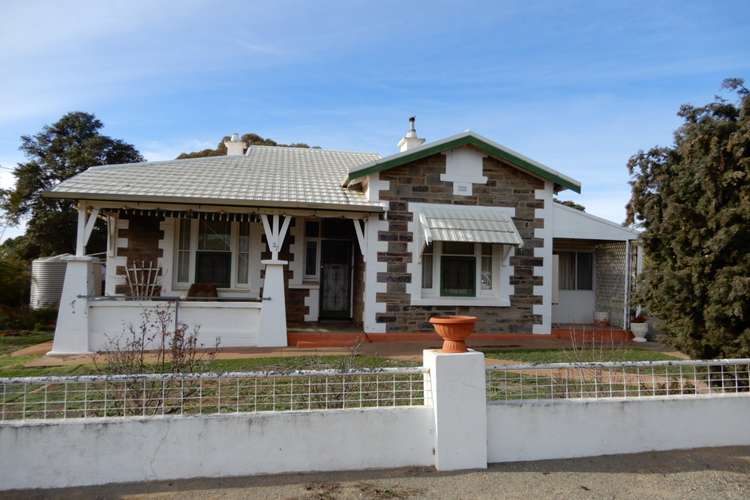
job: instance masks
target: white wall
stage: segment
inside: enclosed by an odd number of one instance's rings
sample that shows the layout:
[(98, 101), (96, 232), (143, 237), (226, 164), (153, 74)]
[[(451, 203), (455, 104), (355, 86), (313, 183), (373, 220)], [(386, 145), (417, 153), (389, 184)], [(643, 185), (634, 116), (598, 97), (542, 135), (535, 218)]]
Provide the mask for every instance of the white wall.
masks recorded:
[(552, 319), (553, 323), (565, 323), (592, 324), (595, 301), (593, 290), (559, 290), (559, 299), (558, 303), (552, 305)]
[(639, 232), (624, 227), (617, 223), (553, 202), (554, 221), (553, 234), (554, 238), (563, 238), (619, 241), (638, 239)]
[(0, 489), (61, 487), (119, 482), (204, 477), (221, 477), (284, 472), (323, 471), (431, 465), (433, 440), (432, 413), (431, 408), (391, 408), (380, 409), (226, 415), (207, 417), (172, 417), (139, 419), (73, 420), (48, 423), (0, 424)]
[(514, 402), (488, 405), (488, 462), (498, 462), (568, 458), (664, 450), (737, 445), (750, 445), (750, 429), (746, 423), (750, 410), (750, 396), (734, 396), (653, 398), (637, 400), (599, 400), (532, 402)]
[[(179, 302), (178, 322), (189, 326), (191, 330), (198, 326), (198, 343), (208, 348), (215, 347), (217, 339), (221, 347), (238, 346), (251, 346), (258, 345), (260, 314), (263, 305), (259, 302), (220, 302), (214, 301), (196, 302)], [(89, 349), (94, 352), (107, 349), (110, 345), (110, 339), (119, 338), (130, 323), (136, 328), (141, 324), (144, 308), (170, 307), (174, 319), (175, 303), (140, 301), (108, 301), (89, 301), (88, 320)]]

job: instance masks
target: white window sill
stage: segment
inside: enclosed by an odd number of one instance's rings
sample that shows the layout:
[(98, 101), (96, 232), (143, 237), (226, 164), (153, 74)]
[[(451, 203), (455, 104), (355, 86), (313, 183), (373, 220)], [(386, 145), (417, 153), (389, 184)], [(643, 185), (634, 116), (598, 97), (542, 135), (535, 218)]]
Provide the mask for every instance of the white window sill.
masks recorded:
[(510, 302), (509, 298), (491, 297), (416, 297), (411, 299), (411, 305), (436, 306), (469, 306), (492, 307), (510, 307)]

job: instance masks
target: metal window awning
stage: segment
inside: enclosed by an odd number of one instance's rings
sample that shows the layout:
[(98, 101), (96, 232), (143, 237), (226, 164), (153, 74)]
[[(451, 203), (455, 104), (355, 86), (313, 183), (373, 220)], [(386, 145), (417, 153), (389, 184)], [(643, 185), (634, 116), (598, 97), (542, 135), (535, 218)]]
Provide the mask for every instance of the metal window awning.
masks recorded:
[(419, 221), (421, 225), (425, 244), (429, 244), (434, 241), (487, 243), (522, 246), (523, 241), (516, 227), (508, 213), (508, 209), (499, 207), (421, 204), (417, 210)]

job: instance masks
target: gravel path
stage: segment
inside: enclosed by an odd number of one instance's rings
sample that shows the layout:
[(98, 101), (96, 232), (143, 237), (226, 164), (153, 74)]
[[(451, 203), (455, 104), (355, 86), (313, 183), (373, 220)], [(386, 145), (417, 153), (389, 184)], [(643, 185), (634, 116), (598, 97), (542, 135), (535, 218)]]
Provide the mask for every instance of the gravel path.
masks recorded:
[(2, 498), (61, 498), (72, 499), (95, 498), (162, 499), (301, 499), (305, 500), (360, 499), (372, 500), (417, 498), (450, 499), (516, 498), (521, 499), (549, 498), (572, 499), (643, 499), (697, 499), (750, 498), (750, 447), (729, 447), (591, 458), (490, 465), (489, 470), (457, 473), (438, 473), (431, 469), (411, 468), (382, 471), (345, 472), (321, 474), (293, 474), (225, 479), (209, 479), (117, 485), (59, 490), (5, 493)]

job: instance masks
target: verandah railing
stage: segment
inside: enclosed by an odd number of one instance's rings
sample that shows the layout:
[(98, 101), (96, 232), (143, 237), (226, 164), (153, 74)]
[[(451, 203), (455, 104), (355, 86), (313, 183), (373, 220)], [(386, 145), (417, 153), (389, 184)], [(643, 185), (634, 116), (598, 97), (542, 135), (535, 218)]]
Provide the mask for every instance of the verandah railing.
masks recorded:
[(723, 360), (701, 360), (634, 362), (570, 363), (502, 365), (487, 368), (486, 389), (488, 402), (521, 400), (536, 400), (624, 398), (628, 399), (667, 396), (693, 396), (739, 394), (750, 394), (750, 359), (727, 359)]
[(0, 421), (39, 419), (100, 418), (111, 417), (149, 417), (169, 415), (211, 415), (216, 414), (349, 409), (423, 405), (430, 396), (429, 375), (421, 368), (383, 368), (348, 371), (330, 370), (311, 371), (206, 373), (185, 375), (173, 374), (107, 375), (13, 378), (0, 379)]

